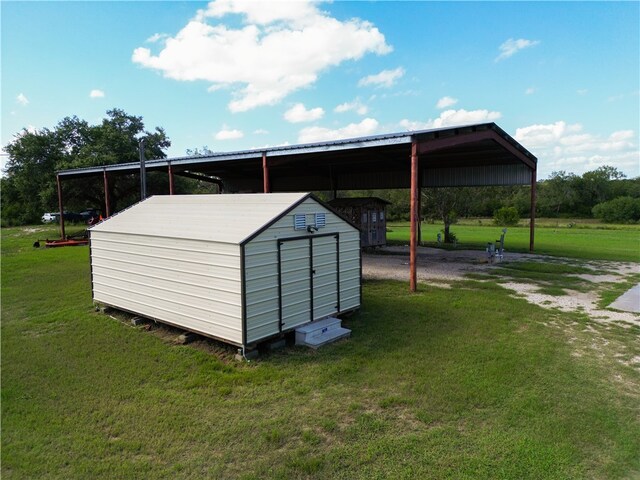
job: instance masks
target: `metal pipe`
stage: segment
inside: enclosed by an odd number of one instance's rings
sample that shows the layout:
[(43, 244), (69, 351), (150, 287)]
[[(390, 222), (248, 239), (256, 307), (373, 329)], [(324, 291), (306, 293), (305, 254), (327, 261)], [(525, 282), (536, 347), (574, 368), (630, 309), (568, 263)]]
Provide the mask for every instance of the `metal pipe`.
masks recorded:
[(410, 208), (410, 220), (411, 224), (410, 229), (410, 292), (416, 292), (417, 288), (417, 267), (416, 263), (417, 257), (417, 233), (416, 229), (417, 223), (417, 206), (418, 202), (417, 198), (418, 192), (418, 156), (417, 152), (418, 146), (415, 137), (412, 139), (411, 158), (411, 185)]
[(266, 193), (270, 193), (269, 171), (268, 168), (266, 152), (262, 152), (262, 159), (263, 181), (263, 192)]
[(535, 168), (531, 172), (531, 200), (530, 223), (530, 244), (529, 248), (530, 252), (534, 252), (535, 223), (536, 199), (537, 199), (536, 184), (537, 172)]
[(174, 195), (175, 193), (174, 177), (171, 163), (169, 163), (168, 166), (169, 186), (169, 195)]
[(108, 176), (106, 170), (104, 168), (103, 173), (104, 190), (105, 200), (105, 216), (108, 217), (110, 216), (110, 200), (109, 193)]
[(64, 215), (63, 205), (62, 190), (60, 176), (59, 174), (56, 175), (57, 185), (58, 200), (59, 208), (59, 216), (60, 228), (61, 240), (66, 238), (65, 234)]
[(141, 138), (139, 141), (140, 170), (141, 200), (144, 200), (146, 197), (146, 172), (145, 157), (144, 152), (145, 138)]

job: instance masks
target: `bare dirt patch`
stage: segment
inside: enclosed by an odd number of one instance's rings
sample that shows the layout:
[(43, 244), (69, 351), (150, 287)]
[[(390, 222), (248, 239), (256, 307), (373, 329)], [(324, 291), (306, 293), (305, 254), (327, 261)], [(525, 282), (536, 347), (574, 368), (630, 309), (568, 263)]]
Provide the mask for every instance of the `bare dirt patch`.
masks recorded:
[[(640, 267), (633, 263), (604, 261), (584, 261), (530, 254), (506, 253), (504, 262), (536, 261), (561, 263), (569, 265), (578, 265), (593, 270), (593, 273), (576, 275), (594, 286), (587, 293), (569, 290), (567, 295), (551, 295), (538, 292), (540, 285), (532, 281), (520, 280), (512, 280), (500, 284), (532, 303), (547, 309), (557, 309), (568, 312), (583, 312), (593, 320), (600, 323), (622, 322), (632, 325), (640, 326), (640, 315), (629, 312), (621, 312), (598, 308), (598, 303), (601, 290), (608, 284), (625, 281), (626, 276), (639, 272)], [(501, 263), (490, 263), (485, 252), (470, 250), (457, 250), (449, 251), (433, 248), (419, 247), (417, 259), (417, 276), (419, 280), (435, 286), (449, 287), (452, 282), (465, 279), (468, 274), (491, 274)], [(406, 281), (409, 277), (409, 256), (408, 247), (403, 246), (385, 247), (375, 254), (367, 253), (363, 255), (363, 275), (365, 279), (393, 279)]]

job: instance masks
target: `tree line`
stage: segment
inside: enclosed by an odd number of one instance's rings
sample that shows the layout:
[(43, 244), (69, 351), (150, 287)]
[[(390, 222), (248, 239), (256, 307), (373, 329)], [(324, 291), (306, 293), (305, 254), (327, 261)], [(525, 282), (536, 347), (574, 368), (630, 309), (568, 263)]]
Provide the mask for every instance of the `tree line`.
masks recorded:
[[(63, 118), (54, 128), (19, 132), (4, 148), (8, 158), (4, 176), (0, 181), (2, 226), (38, 223), (44, 212), (57, 211), (56, 172), (61, 170), (139, 161), (138, 140), (145, 136), (145, 157), (150, 158), (166, 158), (165, 150), (172, 144), (162, 127), (146, 130), (142, 117), (128, 114), (121, 109), (111, 109), (99, 125), (92, 125), (76, 116)], [(596, 217), (608, 222), (636, 222), (640, 220), (640, 178), (628, 179), (615, 167), (603, 166), (580, 176), (562, 171), (553, 173), (549, 178), (538, 182), (536, 215), (543, 217)], [(501, 208), (514, 207), (522, 217), (528, 216), (530, 208), (530, 188), (521, 186), (501, 187), (435, 188), (422, 190), (422, 218), (442, 221), (448, 226), (460, 217), (491, 217)], [(89, 177), (64, 181), (65, 207), (69, 210), (104, 209), (103, 178)], [(115, 212), (135, 203), (139, 198), (139, 178), (137, 174), (110, 176), (109, 183), (110, 211)], [(409, 189), (340, 192), (346, 196), (377, 196), (389, 201), (387, 215), (390, 220), (409, 220)], [(169, 177), (164, 173), (148, 172), (147, 188), (149, 195), (167, 193)], [(199, 193), (209, 191), (210, 186), (191, 179), (175, 178), (176, 188), (180, 193)], [(202, 153), (196, 149), (189, 153)]]
[[(580, 175), (563, 171), (555, 172), (547, 179), (538, 181), (536, 185), (536, 216), (550, 218), (597, 218), (607, 222), (629, 223), (640, 221), (640, 177), (627, 179), (623, 173), (611, 166), (603, 166)], [(519, 217), (530, 217), (531, 191), (529, 186), (488, 186), (483, 187), (424, 188), (421, 193), (421, 217), (426, 220), (440, 220), (446, 223), (457, 218), (480, 217), (491, 218), (500, 208), (513, 207), (517, 209)], [(387, 219), (394, 221), (408, 221), (410, 213), (410, 193), (406, 188), (393, 190), (365, 190), (349, 193), (354, 196), (377, 196), (392, 203), (387, 208)]]
[[(9, 156), (3, 177), (0, 181), (1, 195), (1, 226), (7, 226), (39, 223), (44, 212), (58, 212), (56, 172), (69, 169), (139, 161), (138, 143), (140, 138), (145, 137), (144, 150), (146, 158), (166, 158), (165, 150), (172, 144), (163, 128), (157, 127), (146, 131), (142, 117), (129, 114), (118, 108), (107, 111), (101, 123), (93, 125), (75, 116), (63, 118), (53, 129), (44, 128), (36, 131), (24, 130), (15, 135), (12, 141), (3, 148)], [(102, 177), (67, 179), (63, 182), (65, 211), (80, 211), (90, 209), (104, 210), (104, 183)], [(139, 174), (109, 176), (110, 212), (116, 212), (138, 201), (140, 197), (140, 187)], [(168, 189), (168, 175), (158, 172), (147, 172), (147, 190), (149, 195), (166, 193)], [(176, 189), (183, 192), (196, 192), (206, 189), (198, 181), (182, 178), (175, 178)]]

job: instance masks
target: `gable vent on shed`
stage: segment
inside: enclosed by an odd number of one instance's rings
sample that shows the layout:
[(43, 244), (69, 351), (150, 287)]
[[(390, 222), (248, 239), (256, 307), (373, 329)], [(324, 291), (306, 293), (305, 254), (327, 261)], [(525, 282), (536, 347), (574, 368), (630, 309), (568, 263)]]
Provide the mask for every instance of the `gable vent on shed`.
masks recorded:
[(322, 228), (326, 226), (326, 214), (324, 213), (315, 213), (315, 226), (318, 228)]
[(294, 229), (297, 230), (305, 230), (306, 228), (306, 216), (303, 214), (295, 214), (294, 217)]

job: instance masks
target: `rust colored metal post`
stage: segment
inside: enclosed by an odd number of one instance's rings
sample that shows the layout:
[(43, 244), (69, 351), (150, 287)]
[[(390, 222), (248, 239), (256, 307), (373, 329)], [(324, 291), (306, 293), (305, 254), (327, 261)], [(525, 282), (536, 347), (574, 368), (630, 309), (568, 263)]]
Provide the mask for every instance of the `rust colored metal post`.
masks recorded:
[(417, 288), (417, 240), (418, 200), (418, 164), (417, 141), (414, 137), (412, 141), (411, 160), (411, 184), (410, 207), (410, 220), (411, 224), (410, 229), (410, 292), (416, 292)]
[(266, 152), (262, 152), (262, 159), (263, 181), (263, 193), (269, 193), (271, 192), (270, 188), (269, 175)]
[(418, 172), (418, 177), (419, 175), (418, 181), (417, 204), (417, 244), (422, 246), (422, 230), (421, 226), (422, 216), (422, 175)]
[(171, 163), (169, 163), (168, 166), (169, 187), (169, 195), (174, 195), (175, 193), (175, 188), (173, 171)]
[(60, 228), (61, 240), (66, 238), (65, 234), (64, 215), (62, 191), (60, 176), (59, 174), (56, 176), (57, 184), (58, 201), (59, 207), (59, 216)]
[(107, 173), (105, 168), (105, 170), (103, 170), (104, 192), (105, 204), (105, 216), (108, 217), (110, 216), (110, 203), (109, 190), (108, 177)]
[(534, 252), (535, 223), (536, 201), (537, 195), (536, 188), (536, 184), (537, 174), (536, 169), (532, 169), (531, 174), (531, 201), (530, 224), (530, 246), (529, 248), (530, 252)]

